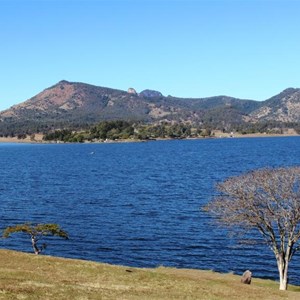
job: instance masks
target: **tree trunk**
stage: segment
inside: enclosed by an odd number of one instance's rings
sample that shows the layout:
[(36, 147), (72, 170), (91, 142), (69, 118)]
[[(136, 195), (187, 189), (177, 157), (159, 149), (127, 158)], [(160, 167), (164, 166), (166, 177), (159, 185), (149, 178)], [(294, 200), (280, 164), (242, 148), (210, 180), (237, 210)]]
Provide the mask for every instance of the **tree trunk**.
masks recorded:
[(35, 237), (31, 237), (32, 245), (33, 249), (35, 254), (38, 255), (40, 252), (39, 248), (37, 246), (37, 242)]
[(284, 259), (286, 258), (281, 255), (283, 254), (279, 254), (277, 258), (278, 272), (279, 270), (280, 285), (279, 289), (282, 290), (287, 290), (288, 282), (288, 260)]

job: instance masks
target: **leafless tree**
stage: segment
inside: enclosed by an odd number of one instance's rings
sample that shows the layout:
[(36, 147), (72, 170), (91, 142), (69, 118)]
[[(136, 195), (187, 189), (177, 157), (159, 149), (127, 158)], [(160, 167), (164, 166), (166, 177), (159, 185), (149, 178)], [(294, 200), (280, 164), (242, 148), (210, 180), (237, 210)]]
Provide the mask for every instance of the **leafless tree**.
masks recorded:
[(296, 251), (300, 249), (299, 243), (300, 233), (300, 167), (287, 167), (289, 168), (266, 169), (262, 169), (250, 172), (240, 176), (232, 177), (217, 185), (219, 195), (208, 204), (204, 209), (215, 215), (222, 224), (233, 229), (235, 227), (246, 231), (252, 228), (257, 229), (261, 234), (264, 240), (274, 253), (276, 258), (279, 273), (280, 283), (280, 290), (286, 290), (288, 283), (288, 269), (289, 263)]

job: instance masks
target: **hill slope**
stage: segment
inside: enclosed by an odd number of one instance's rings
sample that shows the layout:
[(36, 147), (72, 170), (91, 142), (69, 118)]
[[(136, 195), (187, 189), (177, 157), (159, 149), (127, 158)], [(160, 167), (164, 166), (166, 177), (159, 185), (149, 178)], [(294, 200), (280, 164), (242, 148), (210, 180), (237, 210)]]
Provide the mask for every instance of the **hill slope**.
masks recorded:
[(261, 102), (250, 100), (245, 100), (224, 96), (194, 99), (188, 98), (165, 97), (159, 91), (145, 90), (138, 94), (132, 87), (128, 92), (109, 88), (95, 86), (83, 83), (61, 81), (53, 86), (48, 88), (25, 102), (15, 105), (4, 111), (0, 112), (0, 134), (4, 134), (24, 132), (28, 133), (37, 132), (46, 132), (52, 129), (63, 128), (82, 128), (88, 125), (107, 120), (124, 120), (148, 122), (154, 123), (159, 121), (174, 122), (187, 122), (207, 125), (217, 129), (232, 128), (248, 122), (253, 123), (264, 121), (289, 122), (300, 122), (300, 89), (288, 89), (266, 101)]
[(221, 274), (208, 271), (163, 268), (151, 269), (144, 269), (116, 266), (106, 264), (36, 255), (4, 250), (0, 250), (0, 271), (1, 275), (0, 288), (0, 299), (73, 299), (196, 299), (219, 300), (248, 299), (263, 299), (267, 300), (286, 299), (299, 299), (300, 287), (290, 287), (290, 291), (283, 292), (278, 290), (278, 283), (254, 278), (251, 285), (240, 284), (240, 276), (229, 274)]
[(263, 102), (260, 108), (250, 113), (250, 117), (252, 121), (271, 121), (273, 120), (281, 122), (300, 122), (300, 89), (289, 88), (285, 90), (279, 94)]

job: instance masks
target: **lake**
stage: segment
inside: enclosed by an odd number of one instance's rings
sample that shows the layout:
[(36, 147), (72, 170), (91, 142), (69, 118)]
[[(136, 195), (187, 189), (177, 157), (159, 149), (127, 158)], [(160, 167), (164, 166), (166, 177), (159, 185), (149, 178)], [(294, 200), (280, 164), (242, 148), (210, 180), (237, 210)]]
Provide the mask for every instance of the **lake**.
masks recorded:
[[(300, 165), (300, 137), (270, 138), (213, 139), (169, 141), (157, 141), (142, 143), (84, 144), (0, 144), (1, 170), (0, 179), (1, 230), (7, 226), (28, 221), (35, 222), (50, 222), (59, 223), (70, 235), (70, 240), (48, 239), (45, 254), (104, 262), (129, 266), (146, 267), (169, 266), (181, 268), (209, 269), (222, 272), (232, 272), (240, 274), (249, 268), (255, 277), (278, 279), (274, 254), (265, 245), (246, 245), (237, 243), (205, 213), (200, 208), (216, 194), (215, 184), (227, 177), (241, 174), (249, 170), (269, 166), (275, 167), (282, 166)], [(30, 238), (17, 234), (0, 242), (0, 247), (31, 252)], [(300, 263), (299, 256), (294, 256), (290, 268), (290, 282), (300, 285)]]

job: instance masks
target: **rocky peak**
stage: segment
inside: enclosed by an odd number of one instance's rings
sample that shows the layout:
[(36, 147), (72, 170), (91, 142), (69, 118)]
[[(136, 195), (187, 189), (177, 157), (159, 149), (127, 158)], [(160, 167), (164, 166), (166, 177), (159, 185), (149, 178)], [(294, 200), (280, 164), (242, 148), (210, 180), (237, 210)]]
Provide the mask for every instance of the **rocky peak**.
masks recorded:
[(62, 80), (57, 83), (59, 84), (69, 84), (71, 83), (66, 80)]
[(137, 95), (137, 93), (135, 89), (133, 88), (128, 88), (128, 89), (127, 93)]
[(156, 98), (164, 96), (162, 95), (163, 94), (158, 91), (146, 89), (147, 90), (143, 90), (139, 95), (145, 98)]

